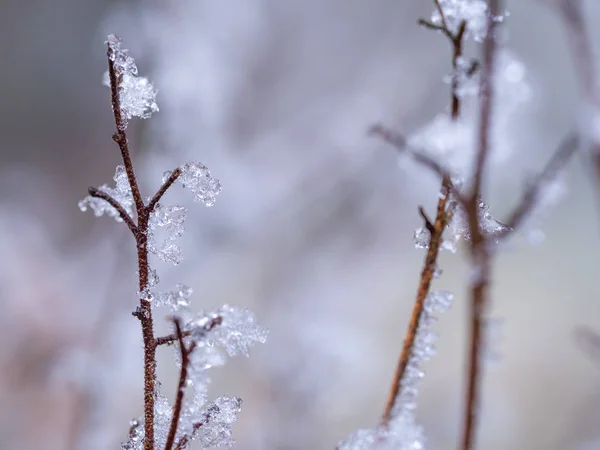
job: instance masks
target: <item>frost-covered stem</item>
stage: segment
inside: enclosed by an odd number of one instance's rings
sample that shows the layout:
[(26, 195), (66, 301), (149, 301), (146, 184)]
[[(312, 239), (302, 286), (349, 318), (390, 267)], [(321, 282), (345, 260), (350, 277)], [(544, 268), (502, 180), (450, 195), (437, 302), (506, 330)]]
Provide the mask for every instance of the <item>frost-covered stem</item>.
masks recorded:
[(106, 193), (98, 189), (93, 187), (89, 187), (88, 192), (90, 196), (102, 199), (111, 205), (118, 212), (121, 219), (125, 222), (132, 233), (136, 235), (137, 231), (137, 227), (130, 216), (120, 204), (113, 197)]
[(480, 96), (480, 112), (478, 136), (478, 146), (471, 190), (466, 206), (471, 243), (471, 259), (472, 269), (476, 276), (472, 279), (469, 330), (470, 337), (469, 342), (466, 401), (465, 408), (462, 441), (460, 449), (465, 450), (470, 450), (474, 448), (475, 435), (477, 427), (477, 415), (479, 408), (479, 394), (481, 374), (481, 367), (482, 323), (486, 306), (488, 302), (488, 291), (490, 268), (490, 251), (486, 237), (481, 230), (478, 212), (483, 178), (487, 159), (489, 155), (489, 146), (493, 93), (493, 81), (496, 52), (496, 22), (494, 18), (498, 16), (500, 9), (500, 0), (490, 0), (487, 22), (487, 31), (483, 46), (483, 57)]
[(139, 216), (144, 208), (144, 204), (136, 178), (128, 146), (128, 142), (126, 134), (127, 125), (125, 120), (122, 115), (120, 95), (122, 76), (117, 74), (114, 62), (114, 50), (109, 42), (107, 55), (108, 61), (111, 97), (111, 102), (117, 131), (113, 135), (113, 139), (119, 146), (130, 186), (136, 207), (137, 212)]
[(184, 338), (179, 317), (173, 319), (175, 327), (177, 339), (179, 343), (181, 356), (181, 365), (178, 386), (175, 403), (173, 407), (173, 413), (168, 435), (165, 446), (165, 450), (171, 450), (174, 444), (182, 408), (185, 391), (185, 387), (188, 376), (189, 357), (196, 345), (196, 341), (192, 341), (189, 346), (185, 346)]
[(437, 264), (437, 260), (442, 240), (442, 236), (451, 215), (447, 208), (448, 199), (450, 194), (450, 179), (444, 179), (440, 198), (438, 202), (436, 218), (433, 224), (426, 216), (422, 209), (421, 211), (425, 224), (430, 233), (429, 246), (422, 272), (416, 298), (400, 358), (394, 376), (381, 422), (386, 427), (391, 419), (392, 410), (402, 388), (402, 382), (414, 345), (420, 321), (424, 311), (424, 307)]
[[(156, 366), (156, 342), (154, 336), (151, 302), (141, 294), (139, 314), (137, 316), (141, 323), (144, 348), (144, 428), (145, 432), (144, 445), (144, 450), (154, 450), (154, 416), (155, 394)], [(143, 213), (138, 219), (138, 227), (139, 231), (136, 236), (137, 251), (138, 257), (139, 289), (141, 293), (145, 293), (148, 286), (148, 278), (149, 270), (147, 241), (149, 213), (148, 215), (143, 208)]]

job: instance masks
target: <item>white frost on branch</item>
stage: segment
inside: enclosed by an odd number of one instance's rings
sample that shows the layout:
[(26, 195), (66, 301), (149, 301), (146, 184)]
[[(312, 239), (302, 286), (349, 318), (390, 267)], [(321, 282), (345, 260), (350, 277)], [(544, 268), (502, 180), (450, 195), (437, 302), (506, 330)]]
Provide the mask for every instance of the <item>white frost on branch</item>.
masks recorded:
[[(452, 33), (456, 34), (462, 21), (466, 22), (465, 36), (477, 42), (482, 42), (486, 36), (488, 11), (487, 2), (483, 0), (438, 0), (443, 12), (447, 26)], [(441, 15), (437, 9), (432, 14), (431, 21), (437, 25), (442, 25)], [(496, 16), (495, 20), (499, 22), (503, 21), (507, 14)]]
[[(131, 217), (133, 212), (133, 206), (134, 202), (132, 193), (124, 166), (120, 165), (116, 168), (115, 174), (113, 178), (116, 184), (114, 189), (105, 184), (97, 189), (109, 195), (116, 200)], [(88, 196), (77, 204), (81, 211), (87, 211), (88, 208), (91, 208), (95, 216), (99, 217), (105, 214), (114, 218), (118, 222), (123, 222), (117, 210), (104, 200), (99, 198)]]
[[(122, 41), (118, 36), (111, 34), (106, 42), (109, 48), (109, 58), (113, 62), (117, 77), (123, 77), (119, 87), (119, 96), (121, 108), (121, 112), (125, 120), (129, 120), (134, 117), (138, 117), (145, 119), (151, 117), (152, 113), (160, 111), (156, 102), (156, 97), (157, 91), (147, 78), (138, 76), (138, 70), (134, 60), (129, 54), (129, 51), (121, 47)], [(108, 71), (104, 73), (103, 84), (110, 87), (110, 79)]]
[[(158, 203), (150, 215), (148, 226), (148, 250), (155, 255), (161, 260), (167, 262), (177, 265), (182, 261), (182, 253), (181, 248), (177, 245), (177, 241), (181, 238), (185, 230), (184, 225), (188, 208), (178, 205), (173, 205), (166, 207)], [(160, 229), (165, 229), (168, 235), (162, 240), (157, 236)]]
[[(208, 388), (210, 381), (207, 371), (212, 367), (225, 365), (228, 356), (243, 355), (248, 356), (249, 349), (258, 343), (265, 343), (268, 331), (256, 323), (255, 317), (248, 310), (235, 308), (226, 305), (210, 313), (193, 314), (184, 306), (178, 309), (187, 318), (184, 322), (183, 331), (188, 333), (184, 339), (185, 345), (189, 347), (194, 341), (195, 347), (191, 354), (183, 406), (177, 431), (176, 443), (188, 438), (185, 448), (193, 441), (199, 442), (200, 448), (211, 448), (219, 446), (232, 446), (232, 424), (236, 421), (241, 408), (242, 400), (237, 397), (222, 396), (211, 402), (208, 401)], [(160, 391), (160, 385), (158, 382), (155, 409), (155, 436), (157, 448), (163, 448), (166, 441), (173, 409), (169, 401)], [(129, 440), (121, 446), (123, 450), (142, 450), (144, 434), (143, 418), (133, 420)], [(181, 365), (180, 348), (174, 344), (176, 362)], [(187, 291), (182, 295), (187, 297)]]

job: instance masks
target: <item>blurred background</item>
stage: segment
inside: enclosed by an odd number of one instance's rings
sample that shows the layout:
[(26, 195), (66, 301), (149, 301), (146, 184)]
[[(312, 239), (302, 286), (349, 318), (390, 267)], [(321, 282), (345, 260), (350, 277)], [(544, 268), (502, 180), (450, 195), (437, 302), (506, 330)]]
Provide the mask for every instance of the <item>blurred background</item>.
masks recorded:
[[(407, 135), (417, 133), (448, 106), (449, 45), (442, 36), (417, 27), (417, 19), (431, 15), (432, 2), (423, 0), (250, 0), (235, 2), (200, 0), (78, 0), (31, 1), (0, 0), (0, 288), (0, 449), (116, 449), (127, 434), (129, 420), (142, 411), (142, 344), (138, 321), (129, 314), (136, 307), (135, 247), (125, 225), (78, 211), (77, 201), (85, 196), (87, 187), (110, 183), (120, 156), (111, 136), (113, 126), (107, 88), (100, 84), (106, 63), (104, 40), (109, 32), (120, 35), (141, 69), (157, 86), (160, 111), (147, 121), (135, 121), (128, 130), (137, 170), (147, 196), (158, 187), (163, 172), (191, 159), (205, 163), (225, 187), (213, 209), (197, 205), (178, 188), (166, 198), (190, 207), (183, 244), (184, 262), (176, 268), (156, 263), (165, 290), (179, 281), (194, 287), (193, 307), (206, 310), (225, 303), (249, 307), (270, 331), (268, 343), (214, 371), (211, 395), (238, 395), (245, 399), (240, 419), (234, 429), (238, 449), (329, 449), (355, 429), (374, 426), (381, 415), (410, 314), (424, 255), (411, 238), (420, 221), (416, 206), (434, 211), (439, 184), (435, 178), (365, 132), (370, 125), (380, 121)], [(565, 175), (565, 197), (545, 215), (543, 244), (533, 246), (520, 236), (495, 261), (492, 316), (503, 322), (495, 347), (501, 360), (485, 369), (479, 449), (600, 449), (600, 361), (578, 344), (573, 332), (581, 324), (600, 331), (600, 307), (597, 284), (600, 231), (594, 186), (584, 160), (578, 157)], [(561, 24), (548, 1), (508, 0), (507, 46), (513, 62), (498, 95), (509, 98), (500, 139), (510, 143), (494, 154), (486, 191), (493, 214), (501, 219), (517, 201), (525, 181), (542, 166), (561, 140), (575, 126), (578, 103), (576, 81)], [(468, 268), (464, 250), (443, 254), (440, 265), (444, 272), (433, 288), (453, 290), (456, 302), (435, 326), (440, 335), (437, 356), (426, 365), (418, 418), (426, 430), (430, 450), (455, 448), (462, 413)], [(160, 351), (159, 370), (167, 396), (174, 391), (175, 368), (170, 350)], [(600, 48), (600, 5), (590, 0), (584, 4), (597, 52)], [(511, 86), (520, 89), (519, 101), (511, 103)], [(167, 321), (156, 317), (157, 330), (167, 330)]]

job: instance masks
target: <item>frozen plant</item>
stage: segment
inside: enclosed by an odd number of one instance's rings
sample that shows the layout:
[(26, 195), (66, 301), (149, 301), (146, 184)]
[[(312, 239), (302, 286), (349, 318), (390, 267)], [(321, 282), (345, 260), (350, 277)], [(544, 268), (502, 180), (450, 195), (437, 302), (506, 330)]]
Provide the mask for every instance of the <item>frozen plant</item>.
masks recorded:
[[(181, 263), (181, 251), (176, 242), (183, 235), (186, 208), (179, 205), (164, 206), (160, 202), (168, 189), (177, 181), (193, 192), (194, 200), (211, 207), (221, 190), (221, 185), (200, 162), (187, 163), (165, 174), (163, 183), (156, 193), (145, 202), (141, 194), (130, 155), (126, 133), (128, 122), (132, 117), (148, 118), (159, 109), (155, 100), (156, 90), (146, 78), (140, 77), (134, 60), (115, 35), (110, 35), (107, 40), (108, 70), (104, 80), (110, 89), (112, 106), (116, 127), (113, 139), (119, 146), (124, 164), (118, 166), (114, 178), (117, 187), (89, 188), (89, 196), (79, 203), (80, 210), (91, 208), (96, 216), (108, 215), (120, 222), (125, 222), (135, 239), (137, 247), (139, 287), (138, 291), (139, 305), (133, 314), (141, 323), (144, 348), (144, 417), (131, 421), (128, 441), (121, 446), (125, 450), (186, 449), (195, 439), (204, 448), (232, 445), (231, 428), (240, 410), (242, 401), (239, 397), (221, 397), (212, 402), (208, 400), (207, 386), (209, 379), (206, 371), (213, 366), (224, 364), (227, 356), (246, 355), (251, 347), (266, 340), (266, 330), (255, 323), (254, 317), (249, 311), (225, 306), (211, 313), (192, 314), (189, 308), (192, 289), (179, 283), (173, 292), (154, 292), (160, 280), (155, 270), (149, 266), (149, 253), (175, 265)], [(180, 368), (179, 382), (174, 405), (163, 395), (156, 377), (156, 348), (161, 345), (173, 345), (176, 350), (176, 361)], [(174, 334), (156, 338), (153, 327), (153, 312), (160, 307), (169, 307), (173, 315)], [(166, 238), (157, 236), (162, 228), (166, 231)]]
[[(448, 119), (438, 120), (442, 127), (429, 127), (429, 132), (442, 130), (443, 134), (425, 135), (421, 140), (429, 140), (440, 148), (447, 148), (449, 144), (464, 149), (469, 141), (474, 141), (474, 162), (470, 173), (458, 173), (428, 147), (424, 150), (414, 146), (414, 142), (380, 125), (373, 126), (371, 131), (439, 176), (443, 180), (435, 220), (431, 221), (422, 207), (420, 211), (424, 225), (416, 230), (414, 236), (415, 246), (427, 251), (415, 302), (398, 365), (381, 422), (374, 430), (360, 430), (338, 445), (341, 450), (425, 449), (424, 433), (415, 422), (414, 411), (417, 405), (418, 383), (424, 374), (419, 364), (433, 355), (433, 334), (428, 328), (433, 304), (444, 310), (450, 303), (451, 293), (430, 292), (431, 283), (439, 272), (437, 261), (440, 249), (456, 251), (458, 241), (462, 239), (467, 243), (471, 263), (470, 292), (468, 369), (466, 373), (466, 390), (460, 449), (471, 450), (475, 447), (475, 436), (480, 403), (481, 365), (490, 348), (490, 324), (496, 322), (485, 316), (490, 305), (489, 292), (493, 255), (496, 245), (506, 238), (532, 214), (544, 198), (543, 192), (574, 153), (576, 148), (572, 139), (566, 139), (544, 169), (528, 187), (519, 203), (505, 224), (497, 220), (489, 213), (489, 207), (482, 199), (485, 170), (490, 158), (490, 136), (492, 132), (492, 107), (497, 79), (497, 26), (502, 20), (500, 0), (434, 0), (435, 9), (431, 21), (420, 19), (420, 25), (440, 32), (448, 38), (452, 47), (451, 107)], [(473, 127), (461, 113), (461, 101), (467, 93), (479, 96), (479, 114)], [(483, 43), (481, 68), (477, 60), (467, 64), (463, 55), (464, 41), (467, 37)], [(513, 64), (509, 78), (518, 84), (522, 77), (522, 68)], [(479, 89), (464, 89), (477, 71), (479, 78)], [(476, 132), (469, 136), (471, 126)], [(463, 188), (463, 179), (469, 183)]]

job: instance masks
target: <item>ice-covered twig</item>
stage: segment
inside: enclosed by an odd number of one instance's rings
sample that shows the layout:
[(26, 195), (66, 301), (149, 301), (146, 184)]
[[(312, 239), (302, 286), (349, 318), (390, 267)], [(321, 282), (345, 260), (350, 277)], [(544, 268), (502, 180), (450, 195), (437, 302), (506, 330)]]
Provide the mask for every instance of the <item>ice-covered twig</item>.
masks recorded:
[(450, 196), (450, 179), (445, 179), (443, 183), (440, 198), (438, 202), (436, 218), (433, 223), (428, 219), (422, 208), (420, 208), (421, 214), (430, 233), (428, 250), (422, 271), (416, 298), (402, 350), (382, 418), (382, 425), (387, 426), (391, 419), (392, 411), (401, 390), (405, 373), (414, 347), (418, 329), (425, 310), (425, 301), (429, 293), (431, 283), (436, 269), (439, 252), (441, 246), (443, 233), (451, 217), (452, 212), (448, 208), (448, 200)]
[(89, 195), (92, 197), (98, 198), (103, 200), (110, 204), (118, 213), (120, 217), (127, 225), (131, 232), (135, 235), (137, 234), (137, 227), (133, 220), (125, 210), (120, 203), (111, 196), (105, 192), (93, 187), (89, 187), (88, 190)]

